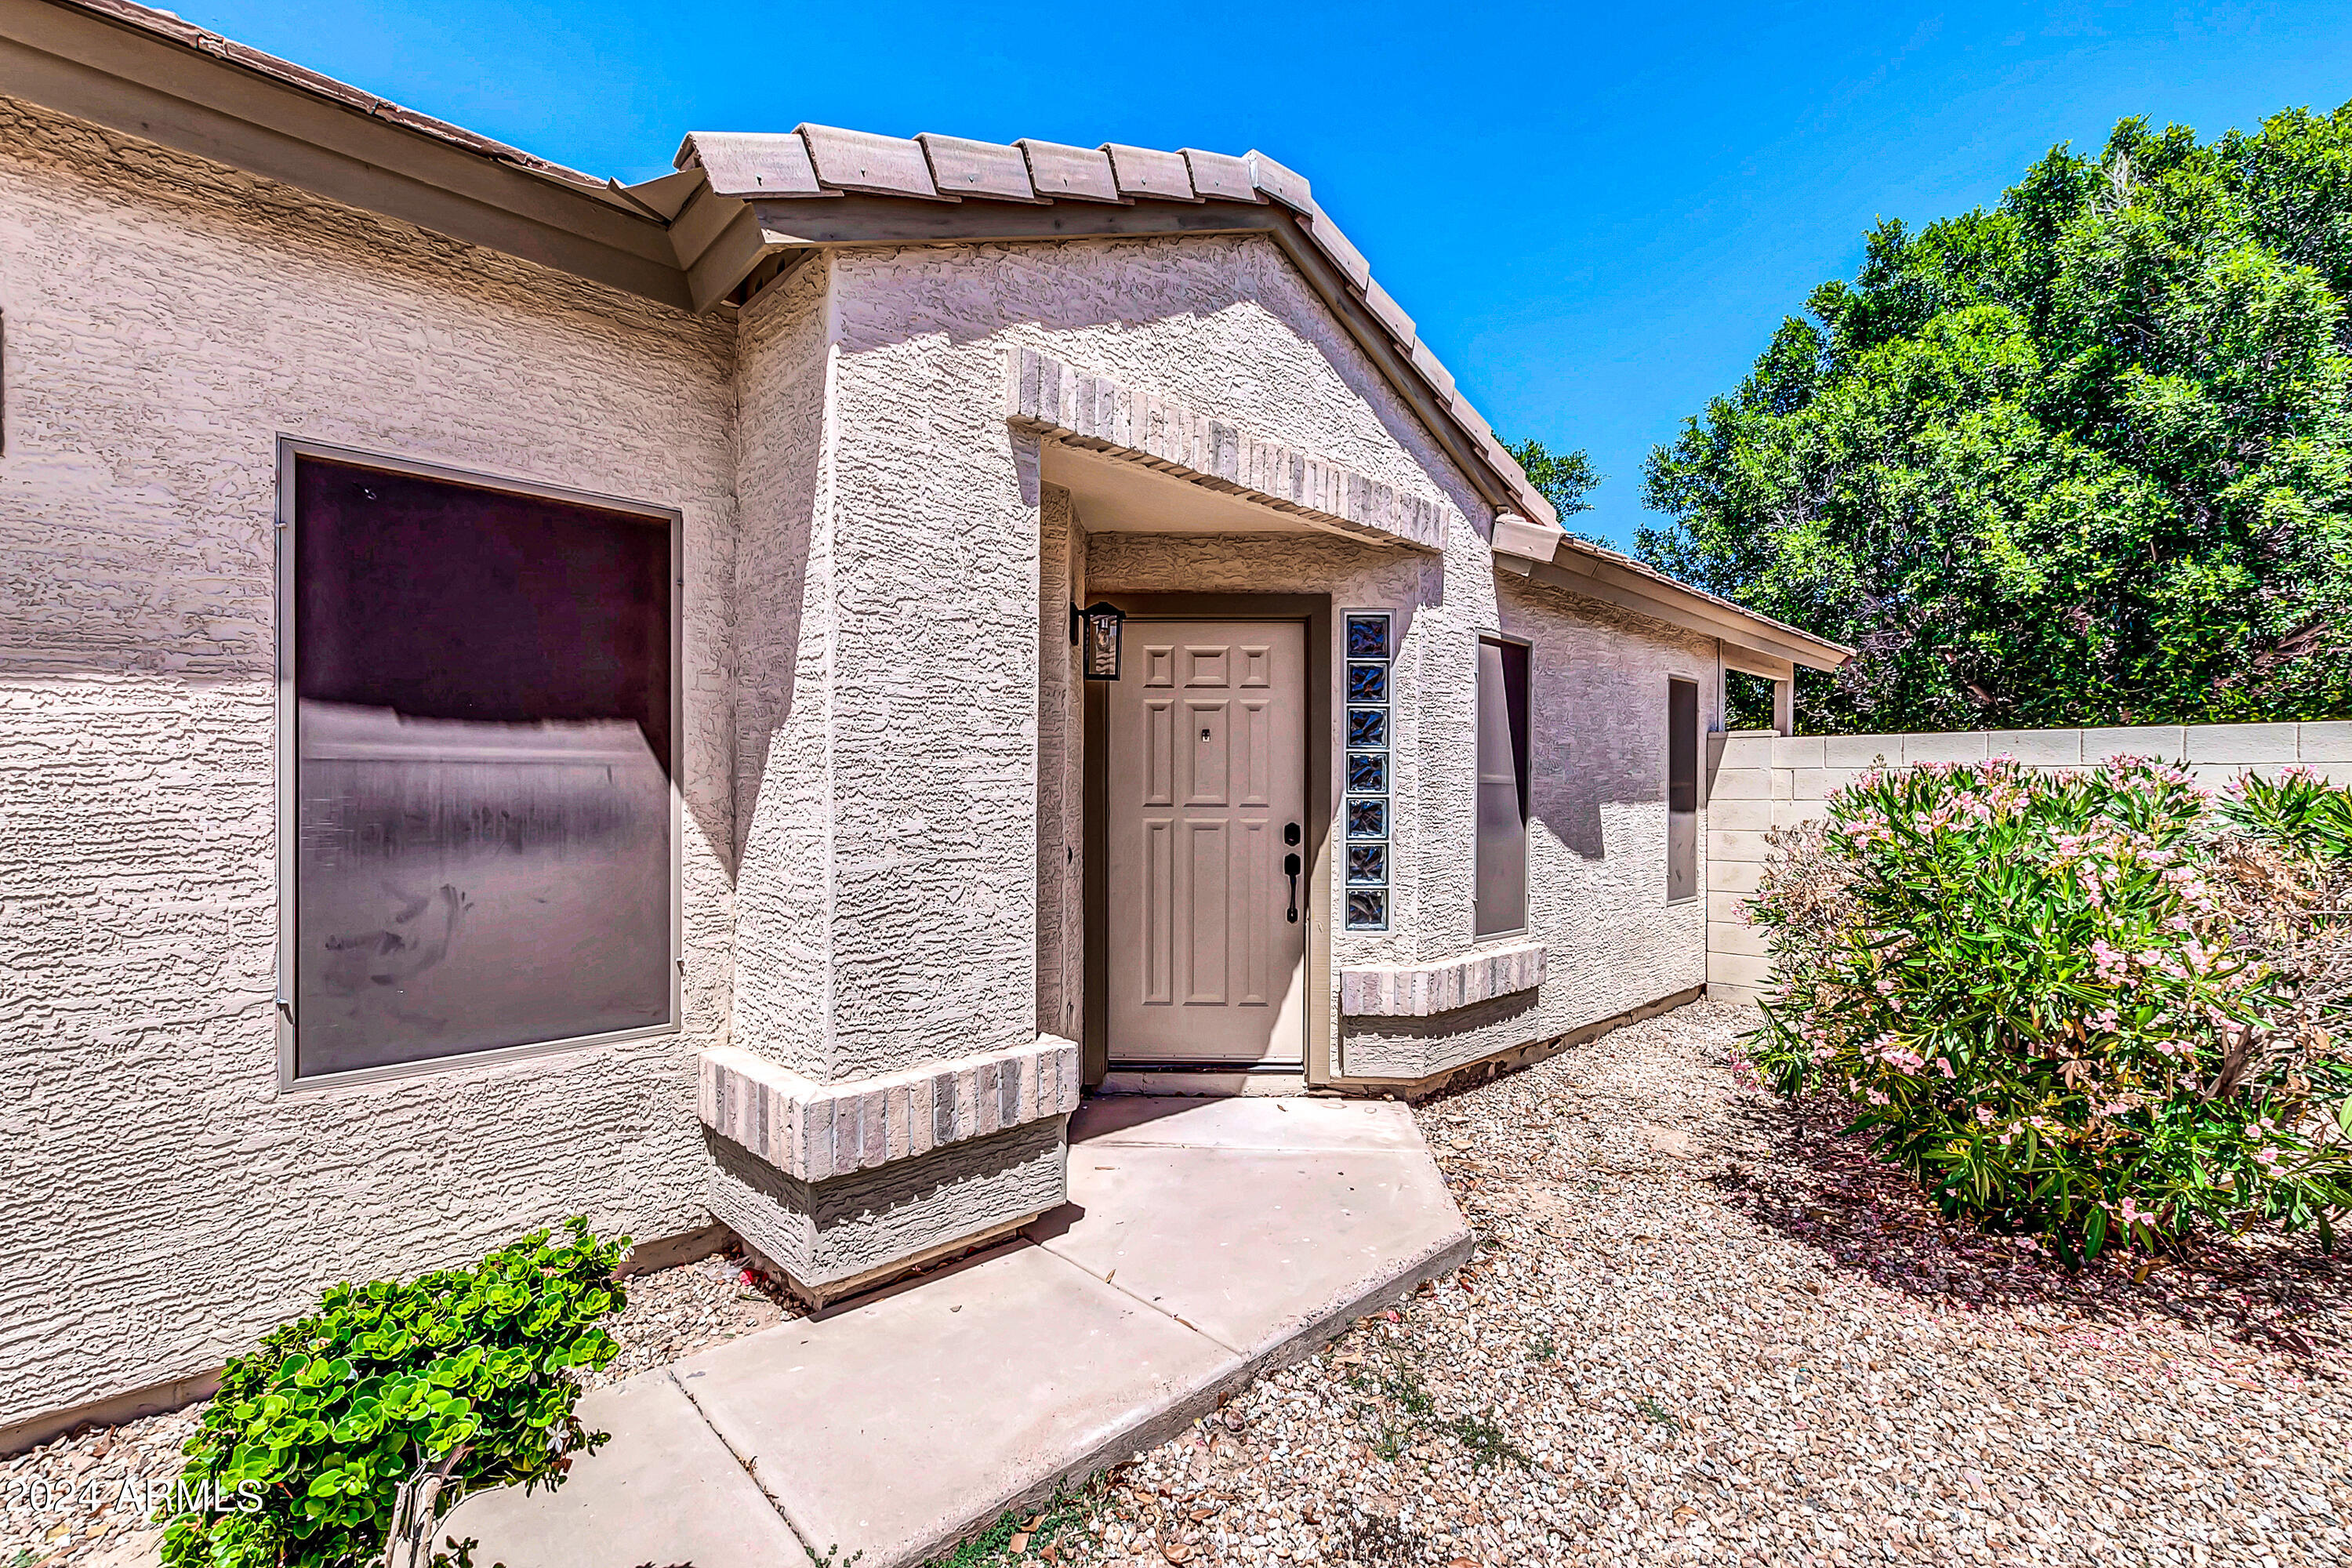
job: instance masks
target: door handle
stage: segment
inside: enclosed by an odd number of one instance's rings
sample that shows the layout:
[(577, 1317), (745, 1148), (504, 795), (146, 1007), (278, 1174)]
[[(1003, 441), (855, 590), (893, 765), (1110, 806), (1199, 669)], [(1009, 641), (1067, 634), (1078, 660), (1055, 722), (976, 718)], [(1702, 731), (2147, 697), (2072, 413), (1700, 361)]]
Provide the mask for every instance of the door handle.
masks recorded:
[(1289, 907), (1286, 919), (1289, 923), (1297, 923), (1298, 919), (1297, 901), (1298, 879), (1301, 869), (1301, 857), (1294, 852), (1285, 856), (1284, 869), (1289, 879)]

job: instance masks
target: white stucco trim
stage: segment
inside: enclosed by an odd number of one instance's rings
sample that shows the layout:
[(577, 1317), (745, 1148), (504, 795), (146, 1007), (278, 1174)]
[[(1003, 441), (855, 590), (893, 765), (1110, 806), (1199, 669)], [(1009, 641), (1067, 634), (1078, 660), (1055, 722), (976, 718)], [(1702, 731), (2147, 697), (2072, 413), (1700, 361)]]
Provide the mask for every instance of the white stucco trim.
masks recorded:
[(1284, 511), (1358, 533), (1437, 552), (1445, 544), (1447, 508), (1436, 499), (1416, 495), (1250, 433), (1240, 426), (1099, 374), (1078, 372), (1034, 348), (1015, 347), (1007, 355), (1006, 418), (1021, 428), (1142, 465)]

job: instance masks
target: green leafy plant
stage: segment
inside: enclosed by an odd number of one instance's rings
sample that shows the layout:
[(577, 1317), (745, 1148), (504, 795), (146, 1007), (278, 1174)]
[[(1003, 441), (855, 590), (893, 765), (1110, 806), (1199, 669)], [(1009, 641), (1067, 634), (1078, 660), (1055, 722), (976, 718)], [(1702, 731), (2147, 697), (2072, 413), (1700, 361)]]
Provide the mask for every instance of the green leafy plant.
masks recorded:
[(415, 1561), (460, 1568), (470, 1563), (470, 1542), (439, 1553), (425, 1545), (442, 1515), (469, 1493), (509, 1484), (558, 1486), (574, 1454), (594, 1450), (609, 1435), (588, 1433), (575, 1415), (580, 1371), (609, 1363), (619, 1346), (600, 1324), (626, 1303), (614, 1272), (630, 1241), (602, 1241), (576, 1216), (560, 1239), (536, 1231), (469, 1268), (432, 1272), (412, 1281), (335, 1285), (314, 1313), (271, 1332), (256, 1352), (231, 1362), (194, 1436), (177, 1494), (184, 1500), (163, 1542), (164, 1568), (351, 1568), (382, 1562), (396, 1533), (424, 1552)]
[(2352, 1201), (2352, 835), (2343, 831), (2352, 796), (2307, 774), (2236, 782), (2217, 808), (2186, 773), (2140, 760), (2053, 775), (1999, 763), (1869, 773), (1832, 798), (1826, 821), (1780, 832), (1753, 915), (1770, 936), (1778, 983), (1755, 1040), (1759, 1070), (1784, 1094), (1826, 1088), (1851, 1098), (1853, 1127), (1919, 1178), (1939, 1207), (2077, 1262), (2121, 1241), (2166, 1248), (2204, 1227), (2234, 1228), (2256, 1219), (2317, 1230), (2326, 1245)]

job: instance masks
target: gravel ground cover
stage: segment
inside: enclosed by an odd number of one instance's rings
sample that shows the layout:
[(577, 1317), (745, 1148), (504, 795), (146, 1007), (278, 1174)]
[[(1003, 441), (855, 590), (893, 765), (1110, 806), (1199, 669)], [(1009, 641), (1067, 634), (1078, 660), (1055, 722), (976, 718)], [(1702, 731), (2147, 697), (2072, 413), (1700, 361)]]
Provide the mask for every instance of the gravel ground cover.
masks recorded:
[(1423, 1105), (1419, 1121), (1484, 1244), (1461, 1274), (1237, 1395), (1224, 1410), (1042, 1518), (1012, 1520), (965, 1562), (1163, 1564), (1312, 1563), (1463, 1568), (1557, 1563), (2281, 1564), (2352, 1562), (2352, 1268), (2305, 1242), (2252, 1241), (2138, 1274), (2136, 1259), (2072, 1277), (1940, 1217), (1839, 1129), (1833, 1107), (1786, 1108), (1735, 1078), (1736, 1037), (1754, 1011), (1707, 1003), (1639, 1024), (1534, 1068)]
[[(0, 1568), (105, 1568), (152, 1558), (152, 1532), (143, 1530), (138, 1507), (125, 1500), (125, 1483), (169, 1482), (180, 1472), (182, 1443), (194, 1432), (204, 1408), (200, 1405), (111, 1427), (88, 1429), (0, 1462)], [(630, 1303), (612, 1329), (622, 1348), (615, 1360), (588, 1380), (591, 1387), (604, 1386), (744, 1333), (806, 1314), (795, 1301), (774, 1287), (744, 1282), (740, 1258), (721, 1255), (630, 1279)]]
[[(2352, 1562), (2352, 1259), (2323, 1258), (2311, 1242), (2258, 1238), (2140, 1272), (2134, 1259), (2069, 1277), (2007, 1245), (1948, 1225), (1838, 1129), (1833, 1107), (1784, 1108), (1735, 1077), (1736, 1038), (1753, 1011), (1708, 1003), (1641, 1023), (1529, 1069), (1420, 1106), (1420, 1123), (1483, 1243), (1464, 1271), (1239, 1394), (1220, 1413), (1058, 1505), (1006, 1521), (955, 1557), (961, 1564), (1333, 1563), (1367, 1568), (1487, 1568), (1550, 1563), (2256, 1564)], [(104, 1563), (133, 1524), (111, 1510), (66, 1536), (24, 1502), (32, 1481), (116, 1489), (126, 1474), (170, 1475), (194, 1410), (74, 1436), (0, 1464), (0, 1568)], [(611, 1381), (798, 1313), (716, 1258), (635, 1279)]]

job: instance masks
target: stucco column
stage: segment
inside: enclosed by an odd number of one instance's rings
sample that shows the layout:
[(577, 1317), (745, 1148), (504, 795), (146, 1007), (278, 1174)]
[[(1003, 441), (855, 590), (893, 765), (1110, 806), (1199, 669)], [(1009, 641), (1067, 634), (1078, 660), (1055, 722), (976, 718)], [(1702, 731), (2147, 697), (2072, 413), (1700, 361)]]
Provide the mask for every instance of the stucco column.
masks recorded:
[(841, 263), (827, 255), (786, 276), (744, 311), (740, 370), (743, 459), (739, 620), (737, 957), (733, 1041), (700, 1057), (698, 1106), (709, 1153), (709, 1206), (812, 1300), (829, 1300), (1015, 1227), (1064, 1201), (1064, 1125), (1079, 1094), (1076, 1046), (1037, 1030), (1035, 986), (1038, 527), (1036, 499), (1008, 451), (993, 384), (967, 397), (894, 362), (889, 343), (845, 344)]

